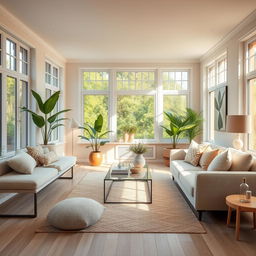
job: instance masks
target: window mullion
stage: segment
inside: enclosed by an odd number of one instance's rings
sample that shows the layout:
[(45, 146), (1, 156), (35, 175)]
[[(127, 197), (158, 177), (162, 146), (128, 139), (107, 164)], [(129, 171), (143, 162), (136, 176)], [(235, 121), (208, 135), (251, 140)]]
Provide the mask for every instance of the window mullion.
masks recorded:
[(116, 73), (114, 70), (110, 70), (109, 75), (109, 100), (108, 98), (109, 106), (109, 113), (108, 117), (109, 121), (109, 128), (112, 132), (110, 135), (111, 142), (112, 141), (116, 141), (117, 139), (117, 103), (116, 84)]
[(163, 136), (163, 130), (160, 125), (163, 123), (163, 89), (161, 76), (161, 72), (158, 68), (155, 72), (156, 74), (156, 86), (155, 105), (155, 139), (158, 143)]

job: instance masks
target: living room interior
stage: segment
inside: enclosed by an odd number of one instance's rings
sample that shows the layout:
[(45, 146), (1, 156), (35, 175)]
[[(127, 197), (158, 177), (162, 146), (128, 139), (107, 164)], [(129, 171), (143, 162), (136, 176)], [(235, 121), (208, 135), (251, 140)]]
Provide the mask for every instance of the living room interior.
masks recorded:
[(63, 1), (0, 0), (0, 193), (0, 255), (185, 255), (255, 255), (256, 249), (256, 6), (255, 0), (234, 1), (188, 0), (116, 1), (91, 0)]

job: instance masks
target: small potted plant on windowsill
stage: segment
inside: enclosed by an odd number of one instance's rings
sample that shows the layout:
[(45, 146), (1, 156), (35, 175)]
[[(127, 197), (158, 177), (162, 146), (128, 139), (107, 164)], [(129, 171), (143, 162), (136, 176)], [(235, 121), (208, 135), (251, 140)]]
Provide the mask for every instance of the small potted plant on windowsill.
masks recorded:
[(84, 127), (79, 127), (79, 129), (81, 129), (85, 131), (86, 136), (83, 135), (79, 135), (80, 138), (87, 140), (90, 144), (87, 148), (91, 147), (92, 149), (89, 156), (89, 161), (90, 165), (94, 166), (98, 166), (101, 165), (102, 161), (102, 154), (100, 150), (101, 146), (102, 146), (109, 142), (110, 141), (104, 140), (103, 142), (102, 138), (106, 135), (112, 131), (106, 131), (102, 132), (103, 122), (103, 116), (100, 114), (97, 118), (94, 123), (94, 126), (89, 125), (91, 124), (86, 123)]
[(163, 152), (163, 156), (166, 166), (170, 166), (170, 150), (172, 149), (176, 149), (178, 143), (181, 138), (188, 138), (190, 142), (198, 135), (201, 133), (201, 127), (203, 120), (200, 113), (198, 113), (195, 111), (189, 108), (187, 108), (185, 113), (178, 114), (174, 112), (164, 112), (164, 113), (167, 118), (169, 122), (169, 128), (165, 126), (160, 125), (172, 139), (172, 147), (170, 148), (164, 148)]
[(129, 137), (128, 142), (131, 143), (134, 141), (135, 134), (137, 130), (137, 127), (135, 126), (130, 126), (128, 131), (129, 135)]

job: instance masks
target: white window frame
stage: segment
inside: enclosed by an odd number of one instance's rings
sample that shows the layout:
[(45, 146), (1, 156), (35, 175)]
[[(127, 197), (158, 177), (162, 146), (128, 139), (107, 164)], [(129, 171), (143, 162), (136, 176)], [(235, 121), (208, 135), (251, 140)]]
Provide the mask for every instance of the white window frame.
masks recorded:
[[(84, 115), (83, 111), (84, 101), (84, 95), (104, 95), (108, 96), (108, 118), (109, 130), (113, 131), (110, 135), (110, 140), (114, 142), (117, 141), (117, 97), (121, 95), (150, 95), (154, 96), (154, 127), (155, 139), (135, 139), (135, 141), (142, 141), (146, 143), (159, 143), (164, 142), (162, 143), (170, 142), (171, 139), (163, 138), (163, 130), (160, 126), (163, 122), (163, 100), (165, 95), (185, 95), (187, 107), (190, 107), (191, 85), (192, 81), (191, 68), (160, 68), (162, 69), (154, 68), (115, 68), (111, 69), (99, 68), (81, 68), (80, 71), (81, 101), (82, 105), (81, 118), (80, 116), (81, 124), (85, 123), (84, 122)], [(155, 74), (155, 89), (143, 90), (126, 90), (128, 89), (120, 90), (117, 89), (116, 74), (118, 72), (152, 72), (152, 70)], [(83, 88), (83, 72), (109, 72), (109, 86), (108, 90), (87, 90)], [(162, 79), (162, 72), (188, 72), (188, 83), (187, 90), (163, 90)]]
[[(44, 78), (45, 84), (45, 97), (46, 95), (46, 90), (50, 90), (51, 91), (51, 95), (56, 92), (60, 90), (61, 90), (61, 76), (60, 72), (61, 68), (49, 59), (46, 59), (45, 62), (45, 74)], [(50, 139), (49, 143), (54, 143), (52, 144), (58, 143), (60, 142), (62, 137), (61, 134), (61, 130), (59, 126), (57, 129), (57, 139), (55, 140)], [(53, 74), (53, 70), (55, 67), (58, 71), (58, 81), (57, 86), (53, 85), (53, 78), (54, 78)], [(51, 74), (48, 73), (46, 69), (46, 63), (48, 63), (51, 67)], [(58, 104), (57, 109), (58, 107), (58, 111), (59, 111), (62, 105), (62, 99), (60, 98), (57, 104)], [(50, 80), (50, 84), (46, 81), (46, 77), (45, 79), (46, 74), (49, 74), (51, 78)]]
[[(23, 81), (27, 83), (27, 98), (28, 102), (27, 103), (29, 107), (30, 103), (28, 95), (28, 92), (30, 88), (30, 48), (21, 41), (7, 32), (0, 29), (1, 39), (1, 59), (0, 72), (2, 75), (2, 89), (0, 93), (1, 101), (1, 128), (2, 132), (0, 136), (1, 140), (1, 147), (0, 158), (7, 157), (15, 154), (17, 150), (21, 149), (20, 140), (21, 142), (20, 135), (20, 129), (21, 125), (20, 122), (21, 112), (19, 108), (20, 104), (20, 100), (18, 96), (19, 94), (19, 90), (20, 82)], [(6, 114), (5, 116), (6, 110), (6, 93), (7, 77), (12, 77), (16, 79), (16, 102), (15, 100), (16, 110), (15, 143), (13, 151), (7, 152), (7, 129)], [(16, 70), (7, 69), (6, 60), (6, 42), (7, 38), (16, 44), (16, 59), (15, 57), (16, 65)], [(19, 69), (19, 57), (18, 55), (21, 47), (27, 50), (28, 56), (28, 67), (27, 74), (21, 73)], [(29, 146), (30, 139), (28, 135), (30, 130), (30, 123), (28, 117), (27, 120), (26, 135), (27, 143)]]
[[(227, 64), (228, 62), (227, 53), (225, 50), (225, 52), (220, 55), (220, 56), (216, 58), (207, 65), (206, 66), (206, 76), (207, 96), (208, 107), (207, 124), (207, 140), (212, 142), (213, 140), (214, 142), (214, 131), (211, 130), (211, 128), (214, 124), (214, 119), (212, 116), (211, 110), (212, 104), (214, 104), (215, 103), (211, 101), (211, 96), (210, 94), (217, 89), (220, 88), (227, 86), (228, 76)], [(225, 81), (221, 83), (219, 83), (219, 76), (218, 63), (224, 60), (226, 61), (224, 72)], [(213, 68), (211, 67), (214, 67), (214, 84), (211, 84), (209, 74), (210, 74), (209, 69)]]
[[(256, 36), (254, 36), (245, 42), (244, 64), (245, 66), (245, 85), (246, 105), (246, 110), (249, 115), (250, 113), (250, 90), (249, 83), (250, 85), (250, 80), (255, 79), (256, 79), (256, 70), (250, 71), (249, 73), (249, 64), (248, 51), (248, 47), (251, 42), (256, 41)], [(248, 134), (247, 137), (247, 150), (254, 152), (256, 151), (256, 149), (251, 149), (250, 146), (250, 134)]]

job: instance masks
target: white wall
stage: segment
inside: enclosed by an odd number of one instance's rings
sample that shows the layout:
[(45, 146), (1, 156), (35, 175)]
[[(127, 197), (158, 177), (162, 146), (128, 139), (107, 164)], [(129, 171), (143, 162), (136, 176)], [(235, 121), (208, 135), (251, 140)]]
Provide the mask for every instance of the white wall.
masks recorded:
[[(190, 99), (192, 108), (199, 111), (200, 107), (200, 77), (199, 75), (200, 67), (198, 63), (180, 63), (176, 64), (172, 63), (153, 64), (145, 63), (67, 63), (66, 68), (66, 107), (74, 110), (68, 115), (74, 118), (81, 123), (82, 115), (81, 90), (80, 70), (84, 68), (152, 68), (188, 68), (192, 70), (192, 81), (191, 95)], [(85, 144), (81, 144), (78, 137), (79, 131), (74, 131), (74, 148), (73, 152), (78, 158), (78, 160), (84, 162), (88, 160), (90, 149), (86, 149)], [(106, 145), (102, 148), (103, 156), (106, 162), (110, 162), (113, 161), (113, 155), (115, 145)], [(66, 154), (72, 154), (72, 133), (71, 129), (66, 129)], [(160, 160), (162, 156), (162, 149), (168, 145), (158, 144), (157, 147), (157, 154), (156, 161)]]
[[(45, 83), (44, 85), (45, 77), (45, 60), (49, 58), (52, 62), (61, 67), (63, 74), (63, 87), (65, 87), (65, 58), (63, 57), (55, 50), (41, 38), (10, 13), (4, 8), (0, 4), (0, 29), (4, 30), (10, 33), (18, 39), (21, 40), (31, 48), (31, 89), (35, 90), (40, 93), (38, 94), (45, 95)], [(37, 137), (32, 135), (36, 133), (36, 132), (33, 128), (31, 134), (32, 139), (31, 143), (34, 144), (41, 143), (41, 137), (37, 130)], [(63, 97), (65, 99), (64, 94)]]
[[(227, 53), (227, 73), (228, 95), (228, 107), (227, 111), (229, 115), (234, 114), (241, 114), (245, 113), (246, 109), (244, 93), (243, 87), (245, 86), (243, 59), (243, 41), (249, 37), (256, 32), (256, 11), (250, 15), (232, 31), (220, 42), (216, 46), (211, 49), (202, 57), (201, 62), (201, 67), (200, 71), (201, 77), (200, 85), (201, 97), (201, 110), (203, 110), (205, 120), (207, 120), (208, 102), (208, 97), (206, 79), (206, 67), (211, 61), (219, 56), (226, 51)], [(225, 132), (221, 132), (215, 131), (214, 137), (215, 143), (220, 145), (227, 146), (232, 146), (232, 141), (235, 135), (230, 133)], [(207, 138), (207, 134), (205, 131), (204, 136), (204, 140), (208, 139)], [(206, 123), (205, 121), (204, 131), (207, 129)], [(239, 73), (239, 67), (240, 69), (240, 76)]]

